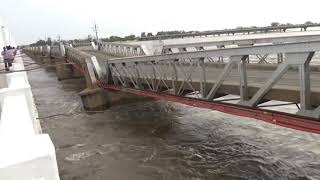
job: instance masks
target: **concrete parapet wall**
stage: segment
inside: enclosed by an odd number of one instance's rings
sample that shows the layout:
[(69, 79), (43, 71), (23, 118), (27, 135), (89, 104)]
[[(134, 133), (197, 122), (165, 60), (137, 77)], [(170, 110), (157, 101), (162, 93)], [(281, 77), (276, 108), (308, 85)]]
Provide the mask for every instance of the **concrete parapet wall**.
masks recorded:
[[(47, 134), (42, 134), (41, 128), (36, 108), (26, 72), (13, 72), (5, 75), (7, 87), (0, 89), (1, 116), (0, 123), (0, 179), (7, 180), (32, 180), (36, 179), (55, 180), (59, 180), (59, 176), (55, 153), (55, 149), (51, 140)], [(25, 69), (20, 54), (18, 54), (13, 64), (12, 71), (20, 71)]]

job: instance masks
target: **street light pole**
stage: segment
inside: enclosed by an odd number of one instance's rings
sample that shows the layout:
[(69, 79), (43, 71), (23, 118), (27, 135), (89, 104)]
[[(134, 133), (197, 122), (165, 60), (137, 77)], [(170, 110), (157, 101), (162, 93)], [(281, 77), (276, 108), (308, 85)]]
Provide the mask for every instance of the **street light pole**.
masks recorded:
[(98, 28), (96, 23), (94, 21), (94, 30), (96, 37), (97, 42), (99, 42), (98, 32)]
[(2, 34), (2, 38), (4, 46), (7, 46), (7, 42), (5, 30), (5, 26), (2, 25), (1, 28)]

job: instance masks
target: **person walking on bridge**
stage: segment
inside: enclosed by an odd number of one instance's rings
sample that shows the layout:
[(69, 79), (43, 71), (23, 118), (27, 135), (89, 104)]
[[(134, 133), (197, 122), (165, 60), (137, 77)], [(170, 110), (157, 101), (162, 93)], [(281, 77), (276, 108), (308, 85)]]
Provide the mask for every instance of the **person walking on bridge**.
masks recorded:
[(6, 47), (3, 47), (3, 51), (1, 53), (2, 56), (4, 61), (6, 71), (8, 71), (9, 70), (8, 65), (9, 65), (7, 60), (5, 56), (6, 56), (6, 51), (7, 51)]
[(16, 52), (17, 51), (10, 46), (7, 46), (5, 51), (5, 47), (3, 52), (2, 53), (2, 55), (4, 60), (5, 66), (6, 71), (9, 71), (9, 67), (13, 66), (12, 65), (12, 63), (14, 60)]

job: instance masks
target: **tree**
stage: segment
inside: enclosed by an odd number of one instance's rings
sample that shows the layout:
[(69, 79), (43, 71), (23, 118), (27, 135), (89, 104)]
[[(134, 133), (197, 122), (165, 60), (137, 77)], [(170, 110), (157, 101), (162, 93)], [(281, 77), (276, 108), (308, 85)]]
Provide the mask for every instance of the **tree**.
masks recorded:
[(308, 21), (303, 24), (308, 25), (310, 25), (315, 24), (313, 22), (309, 21)]
[(88, 35), (87, 40), (89, 40), (91, 42), (93, 38), (92, 39), (92, 35)]
[(108, 38), (101, 38), (101, 41), (108, 42), (111, 40)]
[(37, 47), (38, 46), (46, 45), (46, 41), (44, 40), (38, 40), (36, 43)]
[(152, 37), (153, 35), (150, 31), (148, 34), (147, 32), (147, 37)]
[(142, 32), (141, 35), (141, 37), (146, 37), (146, 33), (144, 32)]
[(52, 39), (51, 38), (47, 38), (47, 43), (46, 41), (47, 45), (50, 45), (51, 47), (52, 43)]
[(280, 23), (276, 22), (272, 22), (271, 25), (272, 27), (276, 27), (280, 25)]
[(44, 40), (40, 40), (42, 39), (38, 40), (37, 42), (30, 44), (30, 46), (43, 46), (47, 44), (48, 43)]
[(118, 41), (122, 41), (123, 39), (123, 38), (116, 36), (110, 36), (109, 38), (111, 42)]
[(135, 40), (136, 36), (135, 38), (135, 35), (127, 35), (129, 36), (125, 36), (124, 39), (125, 40)]

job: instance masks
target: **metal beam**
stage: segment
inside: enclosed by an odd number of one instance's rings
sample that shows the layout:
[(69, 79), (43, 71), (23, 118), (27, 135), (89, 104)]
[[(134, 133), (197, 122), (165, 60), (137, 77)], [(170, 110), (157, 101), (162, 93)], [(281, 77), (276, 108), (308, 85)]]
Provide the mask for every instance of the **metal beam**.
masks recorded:
[(222, 84), (225, 79), (226, 76), (231, 72), (233, 65), (237, 63), (240, 60), (238, 56), (232, 56), (230, 59), (230, 60), (219, 77), (217, 81), (211, 89), (206, 97), (207, 100), (211, 100), (213, 99), (215, 95), (218, 90), (218, 89)]
[(240, 81), (240, 101), (247, 101), (249, 97), (248, 96), (248, 89), (247, 76), (247, 72), (246, 67), (248, 57), (249, 58), (248, 54), (247, 56), (238, 57), (236, 57), (240, 59), (240, 61), (238, 61), (238, 66)]
[(108, 61), (111, 63), (134, 62), (162, 61), (169, 60), (179, 59), (196, 58), (210, 57), (229, 56), (250, 55), (265, 54), (288, 53), (307, 52), (320, 51), (320, 41), (310, 41), (308, 42), (300, 42), (288, 43), (269, 45), (265, 45), (249, 47), (243, 47), (225, 48), (221, 49), (209, 50), (190, 52), (179, 53), (159, 55), (147, 56), (134, 57), (120, 58), (109, 59)]
[(277, 44), (275, 43), (294, 42), (315, 41), (320, 41), (320, 34), (307, 34), (299, 32), (295, 32), (293, 33), (286, 33), (268, 34), (267, 37), (263, 37), (262, 38), (260, 34), (251, 35), (247, 36), (233, 36), (232, 39), (227, 39), (227, 37), (223, 39), (220, 39), (205, 41), (203, 39), (197, 40), (201, 42), (197, 42), (196, 43), (197, 39), (194, 39), (192, 43), (181, 43), (164, 45), (163, 47), (164, 49), (175, 48), (197, 47), (208, 47), (212, 46), (231, 45), (250, 45), (268, 43), (272, 43)]

